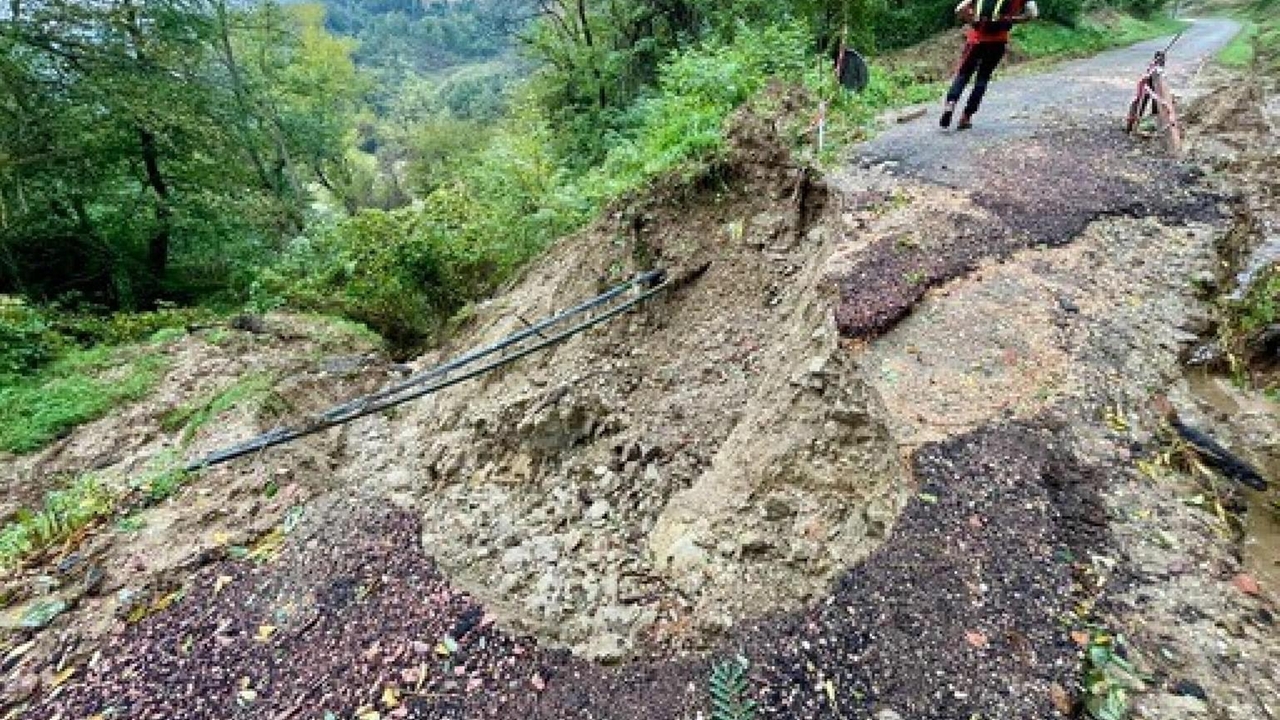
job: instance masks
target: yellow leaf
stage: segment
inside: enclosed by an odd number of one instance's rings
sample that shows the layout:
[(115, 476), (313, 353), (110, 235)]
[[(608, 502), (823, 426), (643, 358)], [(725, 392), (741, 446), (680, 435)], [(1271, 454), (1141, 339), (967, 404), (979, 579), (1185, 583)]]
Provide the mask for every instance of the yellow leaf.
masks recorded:
[(389, 685), (385, 687), (381, 697), (382, 704), (388, 709), (393, 709), (399, 706), (400, 702), (399, 702), (397, 690), (392, 686)]
[(371, 708), (368, 708), (357, 711), (356, 720), (380, 720), (381, 716), (379, 712)]
[(272, 636), (277, 629), (275, 626), (267, 625), (261, 625), (258, 629), (255, 639), (259, 642), (267, 642)]
[(217, 578), (214, 585), (213, 592), (216, 597), (226, 586), (232, 582), (232, 576), (222, 575)]
[(56, 674), (51, 682), (51, 687), (56, 688), (62, 684), (76, 672), (76, 666), (71, 666)]

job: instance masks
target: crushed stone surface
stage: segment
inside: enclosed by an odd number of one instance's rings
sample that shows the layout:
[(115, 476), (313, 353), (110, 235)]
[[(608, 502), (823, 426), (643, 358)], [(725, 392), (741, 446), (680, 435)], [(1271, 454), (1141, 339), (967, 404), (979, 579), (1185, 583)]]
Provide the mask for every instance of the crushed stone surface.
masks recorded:
[[(331, 711), (343, 718), (377, 710), (391, 717), (683, 718), (707, 707), (708, 659), (696, 657), (638, 662), (613, 670), (504, 632), (476, 599), (452, 586), (418, 545), (419, 520), (402, 510), (375, 506), (369, 497), (316, 503), (268, 562), (223, 560), (196, 573), (180, 601), (119, 633), (71, 680), (31, 709), (30, 717), (167, 717), (179, 709), (185, 718), (315, 716)], [(1050, 430), (1007, 425), (920, 450), (913, 461), (920, 488), (899, 522), (892, 539), (808, 608), (751, 624), (724, 641), (711, 657), (744, 654), (751, 662), (754, 694), (769, 717), (868, 717), (891, 708), (907, 717), (958, 719), (1013, 709), (1037, 718), (1051, 712), (1051, 686), (1070, 686), (1077, 651), (1056, 619), (1072, 605), (1070, 551), (1093, 547), (1105, 536), (1092, 471), (1075, 467)]]

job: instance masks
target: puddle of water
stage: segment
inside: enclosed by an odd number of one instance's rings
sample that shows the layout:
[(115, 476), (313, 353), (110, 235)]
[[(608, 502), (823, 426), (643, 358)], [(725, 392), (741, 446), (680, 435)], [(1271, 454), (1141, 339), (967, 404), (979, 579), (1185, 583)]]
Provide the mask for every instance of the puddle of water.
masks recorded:
[(1261, 586), (1273, 595), (1280, 595), (1280, 509), (1267, 500), (1262, 493), (1251, 493), (1246, 526), (1246, 534), (1243, 544), (1243, 552), (1245, 567), (1257, 579)]
[[(1186, 378), (1192, 395), (1209, 410), (1227, 420), (1219, 426), (1225, 428), (1243, 428), (1245, 423), (1253, 432), (1243, 432), (1235, 437), (1218, 437), (1224, 444), (1245, 456), (1272, 485), (1268, 492), (1247, 491), (1248, 507), (1242, 550), (1245, 568), (1270, 593), (1280, 596), (1280, 509), (1274, 504), (1280, 497), (1280, 445), (1275, 444), (1280, 435), (1280, 405), (1259, 394), (1238, 389), (1227, 379), (1204, 373), (1192, 373)], [(1267, 446), (1254, 445), (1249, 439), (1266, 438), (1272, 443)]]

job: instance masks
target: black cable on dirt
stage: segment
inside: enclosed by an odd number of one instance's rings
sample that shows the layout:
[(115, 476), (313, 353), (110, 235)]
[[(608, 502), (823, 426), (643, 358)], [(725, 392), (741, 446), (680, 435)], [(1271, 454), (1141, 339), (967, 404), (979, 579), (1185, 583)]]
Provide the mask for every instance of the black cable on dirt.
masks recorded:
[(1228, 478), (1258, 491), (1267, 491), (1269, 482), (1252, 466), (1232, 453), (1205, 433), (1190, 427), (1175, 417), (1169, 420), (1173, 428), (1196, 452), (1202, 460)]
[[(492, 371), (559, 343), (622, 314), (672, 286), (664, 270), (656, 270), (640, 274), (594, 298), (524, 328), (491, 345), (480, 348), (383, 389), (331, 408), (314, 417), (307, 425), (295, 428), (279, 427), (238, 444), (217, 451), (185, 465), (184, 472), (194, 472), (297, 440), (415, 400)], [(609, 305), (634, 287), (642, 291), (620, 303)], [(495, 355), (500, 356), (483, 364), (466, 369), (479, 361)], [(464, 370), (461, 374), (450, 376), (452, 372)]]

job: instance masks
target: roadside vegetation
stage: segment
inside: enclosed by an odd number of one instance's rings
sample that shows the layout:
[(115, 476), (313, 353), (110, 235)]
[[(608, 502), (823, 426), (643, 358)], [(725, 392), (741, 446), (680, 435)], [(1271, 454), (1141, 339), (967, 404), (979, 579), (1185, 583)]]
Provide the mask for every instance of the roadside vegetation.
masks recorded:
[(1280, 75), (1280, 0), (1256, 0), (1249, 4), (1235, 9), (1233, 13), (1243, 24), (1242, 30), (1219, 54), (1217, 59), (1223, 65), (1234, 68), (1255, 70), (1262, 74), (1275, 78)]
[(1070, 24), (1050, 22), (1044, 23), (1032, 23), (1018, 29), (1012, 41), (1015, 47), (1031, 59), (1057, 59), (1091, 54), (1117, 47), (1122, 47), (1153, 38), (1174, 34), (1186, 26), (1185, 22), (1160, 13), (1132, 15), (1108, 10), (1087, 15)]
[[(1280, 339), (1280, 265), (1273, 261), (1253, 269), (1250, 281), (1238, 298), (1225, 298), (1220, 302), (1224, 320), (1219, 329), (1220, 340), (1227, 356), (1232, 374), (1243, 384), (1254, 384), (1273, 398), (1280, 399), (1280, 377), (1274, 364), (1275, 351)], [(1251, 80), (1274, 89), (1280, 81), (1280, 0), (1255, 0), (1247, 5), (1234, 7), (1233, 13), (1243, 24), (1242, 30), (1218, 56), (1219, 64), (1252, 75)], [(1236, 240), (1249, 249), (1262, 238), (1261, 229), (1251, 222), (1239, 227), (1245, 238)]]

